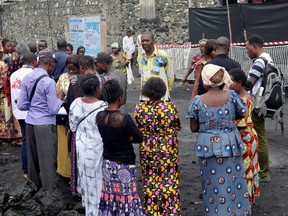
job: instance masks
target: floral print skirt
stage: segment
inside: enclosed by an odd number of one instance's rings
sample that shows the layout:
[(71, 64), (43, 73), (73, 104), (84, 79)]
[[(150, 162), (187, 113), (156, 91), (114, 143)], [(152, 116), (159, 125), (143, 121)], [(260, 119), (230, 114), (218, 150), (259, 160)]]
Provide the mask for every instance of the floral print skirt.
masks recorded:
[(103, 173), (103, 177), (102, 190), (99, 208), (99, 215), (104, 216), (124, 215), (127, 216), (138, 216), (143, 215), (142, 205), (137, 191), (136, 182), (136, 165), (121, 164), (114, 161), (104, 160), (103, 161), (102, 169)]

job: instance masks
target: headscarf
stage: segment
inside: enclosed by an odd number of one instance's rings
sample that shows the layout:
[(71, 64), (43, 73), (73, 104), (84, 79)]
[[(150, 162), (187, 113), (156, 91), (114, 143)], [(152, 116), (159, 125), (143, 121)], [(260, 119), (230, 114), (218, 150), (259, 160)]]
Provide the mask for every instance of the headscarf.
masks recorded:
[(201, 73), (202, 79), (203, 79), (203, 83), (205, 86), (214, 87), (218, 87), (222, 85), (223, 84), (225, 84), (224, 89), (226, 91), (233, 82), (230, 77), (228, 72), (224, 68), (217, 65), (212, 64), (208, 64), (206, 65), (205, 65)]
[(117, 42), (113, 42), (111, 45), (111, 48), (119, 48), (119, 44)]

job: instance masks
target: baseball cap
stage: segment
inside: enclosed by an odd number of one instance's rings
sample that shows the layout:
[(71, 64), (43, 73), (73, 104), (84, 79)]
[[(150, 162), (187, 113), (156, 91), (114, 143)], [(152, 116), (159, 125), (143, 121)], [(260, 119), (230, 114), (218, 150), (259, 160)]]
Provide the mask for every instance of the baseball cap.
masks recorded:
[(52, 52), (52, 51), (46, 48), (42, 50), (38, 53), (38, 58), (41, 59), (49, 59), (53, 60), (54, 58), (55, 62), (57, 62), (55, 58), (55, 56)]
[(103, 62), (109, 64), (113, 62), (113, 60), (111, 56), (109, 56), (111, 55), (105, 52), (101, 52), (99, 53), (98, 53), (94, 61), (95, 63), (99, 62)]

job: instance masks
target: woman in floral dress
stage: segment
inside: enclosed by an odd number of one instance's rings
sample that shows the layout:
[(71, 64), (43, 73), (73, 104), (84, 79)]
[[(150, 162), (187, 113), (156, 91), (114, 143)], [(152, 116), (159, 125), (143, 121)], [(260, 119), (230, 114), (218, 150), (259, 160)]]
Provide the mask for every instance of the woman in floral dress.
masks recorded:
[(8, 121), (6, 121), (5, 116), (5, 109), (4, 100), (8, 99), (7, 98), (7, 94), (5, 87), (7, 86), (7, 82), (8, 70), (7, 65), (1, 60), (3, 56), (3, 51), (2, 42), (0, 45), (0, 144), (3, 142), (10, 142), (12, 138), (13, 140), (15, 137), (15, 130), (13, 120), (13, 118), (12, 118)]
[(142, 143), (140, 145), (140, 159), (142, 174), (142, 179), (144, 184), (143, 191), (144, 194), (143, 207), (145, 215), (180, 215), (179, 177), (178, 169), (179, 155), (177, 134), (180, 129), (181, 129), (179, 117), (176, 106), (171, 102), (161, 101), (161, 98), (166, 94), (166, 86), (162, 79), (158, 78), (150, 78), (145, 84), (142, 90), (142, 94), (151, 100), (138, 103), (136, 106), (135, 113), (136, 124), (142, 133), (144, 138)]
[(229, 73), (233, 83), (230, 88), (238, 93), (242, 99), (245, 104), (247, 111), (244, 118), (235, 121), (240, 133), (245, 147), (243, 153), (242, 158), (244, 165), (244, 167), (248, 189), (249, 197), (250, 204), (252, 205), (254, 201), (254, 196), (260, 196), (259, 182), (259, 178), (258, 174), (259, 170), (258, 153), (258, 137), (253, 124), (252, 119), (252, 115), (251, 117), (253, 107), (253, 103), (248, 93), (245, 89), (245, 85), (247, 81), (247, 78), (245, 74), (242, 70), (237, 68), (238, 69), (232, 69)]

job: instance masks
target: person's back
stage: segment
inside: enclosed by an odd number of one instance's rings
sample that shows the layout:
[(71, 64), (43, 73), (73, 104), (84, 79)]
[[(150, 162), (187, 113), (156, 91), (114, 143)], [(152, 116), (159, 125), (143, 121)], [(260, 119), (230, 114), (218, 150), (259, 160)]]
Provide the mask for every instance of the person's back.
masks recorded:
[(55, 54), (55, 58), (57, 62), (55, 66), (55, 68), (53, 72), (53, 76), (56, 81), (57, 81), (61, 74), (63, 74), (66, 70), (66, 61), (68, 57), (68, 53), (67, 55), (65, 51), (57, 51)]
[(17, 108), (22, 111), (29, 111), (25, 121), (26, 121), (26, 128), (28, 152), (28, 165), (29, 179), (33, 181), (39, 190), (42, 186), (45, 188), (53, 187), (57, 186), (57, 175), (56, 171), (57, 161), (57, 138), (56, 115), (61, 107), (63, 102), (57, 98), (56, 87), (56, 83), (49, 76), (52, 72), (55, 65), (55, 61), (52, 52), (43, 50), (39, 52), (39, 68), (34, 69), (34, 71), (24, 77), (17, 105)]
[(236, 98), (236, 93), (231, 90), (227, 91), (221, 91), (216, 95), (210, 95), (205, 98), (206, 94), (200, 96), (196, 96), (195, 99), (198, 105), (199, 125), (199, 129), (200, 133), (209, 132), (213, 130), (216, 131), (231, 131), (236, 129), (234, 122), (236, 114), (239, 110), (236, 110), (235, 103), (232, 102)]
[[(135, 111), (135, 116), (136, 124), (142, 133), (144, 138), (139, 148), (142, 174), (142, 178), (144, 185), (143, 189), (144, 197), (144, 215), (169, 215), (169, 208), (176, 215), (180, 215), (180, 213), (179, 178), (178, 168), (179, 158), (179, 145), (177, 135), (181, 128), (179, 116), (175, 105), (171, 102), (161, 101), (161, 98), (166, 94), (166, 87), (164, 81), (160, 78), (150, 78), (143, 87), (142, 94), (150, 100), (148, 101), (139, 102), (136, 106)], [(170, 185), (169, 189), (165, 187), (162, 187), (162, 182), (157, 179), (162, 179)], [(157, 210), (152, 207), (156, 205), (160, 207)], [(166, 193), (171, 194), (167, 197), (164, 197)], [(153, 199), (154, 195), (158, 197), (158, 199)]]
[(35, 54), (31, 52), (28, 52), (24, 54), (22, 59), (24, 64), (21, 68), (17, 70), (12, 74), (10, 78), (11, 98), (11, 102), (13, 114), (18, 121), (21, 128), (22, 137), (21, 154), (21, 160), (22, 164), (23, 176), (24, 178), (28, 179), (28, 168), (27, 155), (26, 134), (26, 125), (25, 120), (27, 115), (27, 111), (21, 111), (17, 108), (17, 104), (21, 89), (22, 83), (22, 81), (25, 76), (33, 71), (34, 67), (36, 67), (38, 63), (37, 64), (37, 59)]
[[(102, 111), (106, 107), (106, 103), (98, 99), (99, 93), (100, 91), (98, 78), (93, 74), (87, 74), (81, 81), (80, 85), (84, 95), (83, 97), (75, 99), (70, 107), (69, 118), (69, 125), (72, 132), (77, 134), (75, 142), (73, 141), (72, 147), (75, 144), (77, 163), (77, 168), (72, 164), (73, 169), (72, 172), (77, 177), (77, 185), (73, 184), (77, 188), (77, 192), (81, 194), (83, 207), (85, 207), (86, 215), (98, 215), (99, 204), (102, 184), (102, 172), (101, 168), (102, 164), (103, 144), (102, 139), (95, 121), (98, 112)], [(76, 174), (74, 170), (74, 169), (76, 169)], [(75, 181), (75, 178), (71, 179)]]
[[(141, 142), (142, 140), (142, 136), (140, 132), (136, 127), (130, 115), (125, 115), (118, 112), (120, 111), (114, 111), (106, 110), (100, 112), (97, 116), (96, 121), (101, 135), (103, 140), (104, 146), (103, 158), (108, 160), (117, 161), (127, 164), (135, 164), (135, 158), (136, 158), (131, 141), (130, 140), (132, 134), (138, 134), (138, 138), (133, 140), (134, 143)], [(104, 123), (106, 118), (108, 118), (108, 123)], [(113, 136), (110, 135), (113, 134)]]
[(63, 74), (66, 70), (66, 61), (68, 57), (68, 55), (66, 52), (67, 44), (66, 40), (62, 39), (59, 39), (57, 42), (57, 46), (58, 50), (55, 54), (56, 64), (54, 69), (52, 75), (56, 83), (57, 83), (58, 80), (61, 74)]
[[(230, 47), (230, 42), (228, 38), (224, 37), (221, 37), (217, 38), (215, 45), (216, 52), (217, 54), (214, 59), (213, 59), (209, 62), (206, 64), (210, 64), (217, 65), (224, 68), (228, 72), (233, 69), (236, 68), (241, 68), (241, 65), (236, 61), (228, 57), (228, 55)], [(200, 76), (198, 88), (198, 95), (201, 95), (207, 92), (205, 89), (204, 89), (202, 76)]]
[[(135, 170), (136, 172), (135, 159), (135, 155), (132, 143), (138, 143), (142, 141), (142, 135), (130, 116), (121, 114), (119, 110), (123, 103), (123, 92), (120, 87), (119, 83), (115, 80), (108, 80), (103, 86), (102, 92), (104, 97), (108, 104), (106, 111), (99, 112), (96, 118), (96, 124), (97, 124), (104, 143), (103, 163), (102, 167), (103, 179), (99, 211), (100, 211), (99, 215), (129, 215), (142, 216), (143, 214), (140, 198), (137, 192), (136, 179)], [(111, 197), (121, 197), (121, 199), (111, 199)], [(121, 190), (119, 190), (119, 185), (121, 185)], [(125, 205), (125, 209), (121, 207)]]
[[(28, 94), (32, 92), (32, 89), (38, 78), (43, 75), (47, 75), (47, 76), (41, 79), (37, 85), (40, 88), (36, 88), (34, 96), (31, 101), (30, 105), (26, 104), (26, 108), (30, 110), (29, 111), (26, 119), (26, 123), (38, 125), (47, 124), (56, 124), (56, 120), (55, 117), (58, 112), (59, 108), (59, 103), (54, 101), (57, 100), (56, 93), (56, 89), (55, 82), (49, 77), (46, 71), (41, 68), (37, 68), (32, 72), (23, 78), (22, 86)], [(55, 93), (54, 97), (51, 97), (53, 93)]]
[[(206, 215), (226, 215), (232, 212), (238, 215), (250, 215), (250, 208), (247, 189), (247, 185), (243, 168), (243, 163), (241, 155), (243, 147), (241, 138), (234, 122), (236, 117), (243, 117), (246, 112), (245, 106), (238, 94), (230, 90), (228, 92), (220, 89), (223, 84), (228, 87), (233, 83), (229, 75), (225, 69), (216, 65), (205, 65), (202, 72), (203, 82), (207, 90), (206, 94), (196, 96), (191, 100), (186, 117), (190, 119), (190, 128), (192, 132), (199, 132), (195, 144), (195, 154), (199, 159), (200, 177), (203, 190), (203, 205), (205, 209)], [(219, 200), (219, 202), (211, 202), (211, 200)], [(241, 202), (241, 208), (238, 207)]]
[(37, 62), (35, 54), (31, 53), (28, 53), (23, 56), (24, 61), (30, 61), (28, 62), (24, 62), (24, 64), (21, 68), (17, 70), (11, 75), (10, 79), (11, 97), (11, 101), (13, 113), (16, 119), (23, 119), (25, 120), (27, 113), (27, 111), (20, 111), (17, 107), (17, 102), (19, 97), (22, 84), (22, 81), (24, 77), (32, 72), (33, 72), (34, 68), (31, 64), (35, 63), (35, 67)]

